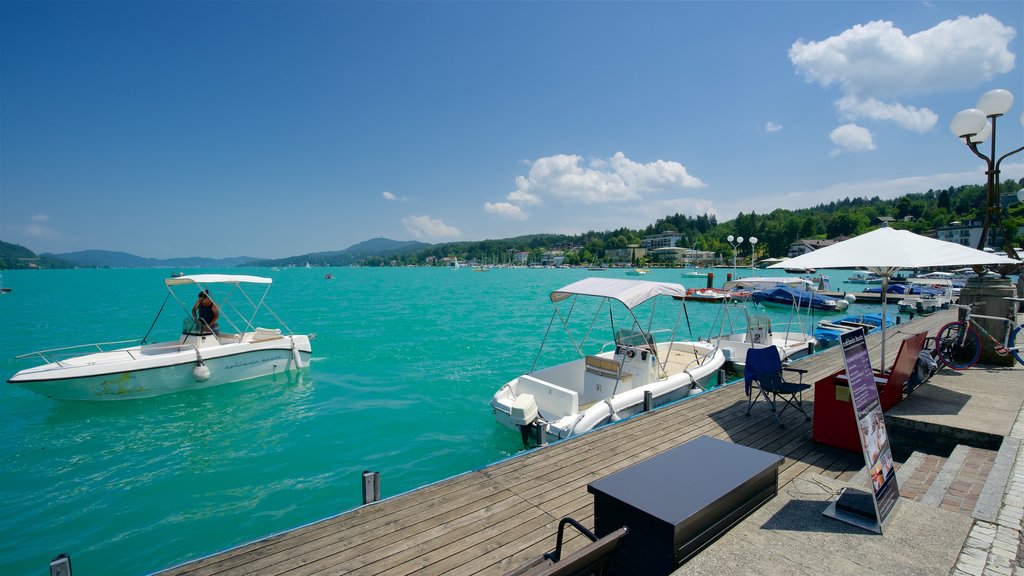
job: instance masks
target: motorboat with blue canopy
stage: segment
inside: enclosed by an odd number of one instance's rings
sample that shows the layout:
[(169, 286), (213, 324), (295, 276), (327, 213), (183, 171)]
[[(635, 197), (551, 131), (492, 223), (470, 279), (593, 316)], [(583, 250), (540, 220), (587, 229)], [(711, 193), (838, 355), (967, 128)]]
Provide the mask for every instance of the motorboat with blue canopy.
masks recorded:
[[(549, 297), (554, 309), (549, 325), (530, 371), (504, 384), (493, 396), (490, 403), (496, 420), (502, 425), (521, 432), (524, 443), (543, 434), (542, 441), (567, 438), (643, 412), (646, 392), (652, 408), (683, 398), (694, 392), (708, 388), (724, 363), (724, 356), (716, 345), (691, 339), (676, 339), (685, 312), (686, 287), (674, 283), (608, 278), (587, 278), (551, 292)], [(556, 322), (564, 329), (566, 347), (548, 352), (556, 357), (577, 356), (572, 360), (537, 369)], [(675, 302), (675, 317), (658, 307), (658, 301)], [(637, 312), (650, 313), (647, 322), (640, 322)], [(601, 329), (608, 339), (602, 345), (597, 343)], [(596, 327), (603, 317), (608, 321), (600, 329)], [(671, 328), (660, 329), (661, 322), (672, 324)]]

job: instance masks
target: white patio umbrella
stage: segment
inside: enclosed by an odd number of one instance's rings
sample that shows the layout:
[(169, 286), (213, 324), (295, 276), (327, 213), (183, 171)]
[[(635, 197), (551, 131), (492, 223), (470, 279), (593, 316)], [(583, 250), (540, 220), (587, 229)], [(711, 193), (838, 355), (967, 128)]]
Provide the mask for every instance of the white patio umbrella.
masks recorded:
[(904, 230), (897, 230), (884, 225), (877, 229), (771, 266), (768, 268), (847, 268), (866, 267), (870, 271), (882, 277), (882, 335), (881, 356), (882, 370), (886, 368), (885, 342), (887, 291), (889, 278), (901, 269), (953, 266), (1020, 264), (1020, 261), (952, 243), (923, 236)]

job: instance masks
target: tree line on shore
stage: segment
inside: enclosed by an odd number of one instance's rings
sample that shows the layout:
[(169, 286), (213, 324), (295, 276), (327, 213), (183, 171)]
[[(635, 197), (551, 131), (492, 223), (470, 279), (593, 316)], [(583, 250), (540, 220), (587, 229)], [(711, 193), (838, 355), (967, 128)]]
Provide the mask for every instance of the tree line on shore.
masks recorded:
[[(907, 195), (888, 200), (873, 198), (851, 198), (798, 210), (777, 209), (767, 214), (741, 213), (733, 220), (719, 223), (714, 215), (690, 216), (678, 213), (658, 220), (642, 229), (621, 228), (602, 232), (593, 231), (575, 235), (537, 234), (512, 238), (432, 244), (375, 239), (339, 251), (312, 253), (274, 260), (254, 260), (241, 265), (250, 266), (345, 266), (441, 265), (451, 258), (490, 264), (511, 264), (514, 252), (528, 252), (530, 263), (539, 262), (547, 251), (560, 250), (569, 265), (609, 263), (608, 251), (640, 244), (644, 236), (668, 232), (680, 235), (679, 247), (720, 254), (721, 258), (732, 259), (734, 249), (727, 239), (728, 235), (757, 238), (757, 259), (784, 257), (793, 242), (805, 239), (825, 239), (856, 236), (878, 226), (880, 217), (890, 217), (892, 226), (926, 235), (955, 221), (980, 220), (984, 215), (986, 191), (982, 185), (967, 185)], [(0, 241), (0, 269), (29, 268), (70, 268), (84, 265), (48, 255), (37, 255), (25, 247)], [(1024, 241), (1024, 204), (1016, 201), (1016, 194), (1024, 185), (1024, 180), (1009, 179), (1000, 184), (1004, 228), (1015, 246)], [(739, 258), (750, 258), (752, 245), (746, 241), (735, 247)]]

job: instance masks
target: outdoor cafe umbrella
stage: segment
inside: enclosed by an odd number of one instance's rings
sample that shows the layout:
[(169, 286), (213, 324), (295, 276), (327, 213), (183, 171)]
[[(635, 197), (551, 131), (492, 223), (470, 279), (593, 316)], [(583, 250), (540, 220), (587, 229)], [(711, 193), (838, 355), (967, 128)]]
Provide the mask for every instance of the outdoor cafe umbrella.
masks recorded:
[(768, 267), (771, 268), (848, 268), (865, 267), (870, 271), (882, 277), (882, 326), (881, 367), (885, 369), (885, 344), (887, 291), (889, 278), (900, 269), (954, 266), (1020, 264), (1020, 261), (945, 241), (926, 237), (904, 230), (897, 230), (884, 225), (877, 229)]

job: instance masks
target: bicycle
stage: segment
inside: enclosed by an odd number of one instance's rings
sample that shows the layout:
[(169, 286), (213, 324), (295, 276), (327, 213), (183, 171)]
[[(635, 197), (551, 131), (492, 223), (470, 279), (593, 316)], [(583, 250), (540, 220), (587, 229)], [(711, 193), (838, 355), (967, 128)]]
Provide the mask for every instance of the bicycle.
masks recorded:
[[(941, 327), (936, 335), (936, 350), (940, 363), (956, 370), (965, 370), (975, 365), (980, 358), (981, 350), (981, 340), (979, 332), (995, 344), (994, 348), (996, 353), (1003, 356), (1011, 353), (1018, 363), (1024, 365), (1024, 346), (1017, 345), (1016, 341), (1024, 326), (1017, 324), (1014, 317), (989, 316), (971, 313), (972, 305), (958, 305), (957, 307), (966, 310), (964, 320), (951, 322)], [(974, 320), (977, 318), (1003, 321), (1008, 326), (1003, 343), (999, 341)], [(1008, 297), (1003, 299), (1024, 303), (1024, 298), (1014, 298)]]

